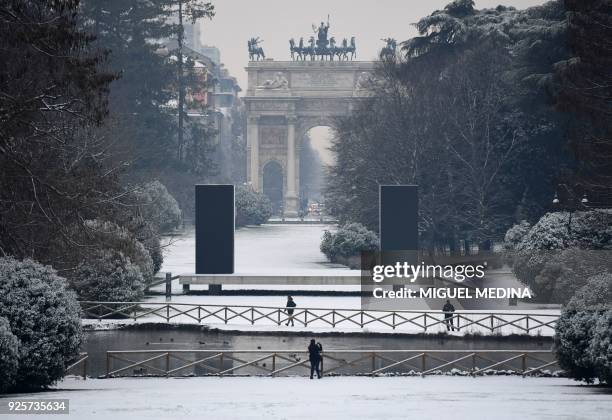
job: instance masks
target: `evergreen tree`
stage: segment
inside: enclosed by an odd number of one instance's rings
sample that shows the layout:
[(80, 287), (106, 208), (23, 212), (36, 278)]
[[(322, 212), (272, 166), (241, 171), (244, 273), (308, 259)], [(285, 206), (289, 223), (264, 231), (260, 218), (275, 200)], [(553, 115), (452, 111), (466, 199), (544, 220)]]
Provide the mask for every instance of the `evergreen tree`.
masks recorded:
[(612, 202), (612, 0), (564, 0), (567, 11), (568, 39), (571, 56), (557, 65), (559, 79), (558, 102), (560, 110), (571, 113), (574, 118), (569, 130), (569, 141), (577, 161), (577, 167), (573, 177), (569, 178), (570, 187), (576, 189), (575, 194), (589, 193), (591, 204), (609, 206)]
[(102, 0), (86, 0), (82, 6), (83, 27), (96, 36), (94, 46), (109, 53), (109, 68), (120, 77), (111, 85), (110, 100), (111, 117), (104, 128), (103, 133), (112, 138), (117, 156), (130, 165), (130, 174), (143, 173), (146, 179), (152, 168), (159, 170), (173, 161), (168, 159), (168, 154), (172, 156), (176, 146), (176, 127), (175, 116), (167, 104), (174, 98), (173, 87), (175, 64), (171, 61), (169, 52), (162, 47), (161, 40), (173, 36), (173, 28), (167, 19), (167, 0), (128, 0), (124, 1)]
[(82, 220), (110, 215), (122, 196), (116, 170), (107, 163), (107, 144), (93, 133), (92, 129), (101, 123), (107, 112), (108, 85), (114, 76), (99, 70), (105, 59), (105, 54), (93, 52), (90, 47), (91, 37), (78, 27), (77, 16), (79, 1), (7, 1), (0, 5), (0, 137), (0, 255), (11, 254), (19, 258), (31, 257), (59, 268), (71, 268), (70, 250), (80, 246), (75, 229), (83, 229)]
[[(564, 144), (562, 119), (552, 107), (555, 83), (554, 64), (568, 54), (564, 46), (565, 15), (560, 1), (521, 11), (500, 6), (495, 9), (476, 10), (472, 0), (458, 0), (420, 20), (416, 25), (420, 35), (402, 43), (404, 57), (383, 59), (376, 71), (370, 86), (370, 95), (352, 116), (337, 122), (334, 146), (338, 162), (328, 179), (327, 207), (344, 222), (357, 221), (374, 230), (378, 224), (377, 197), (379, 184), (418, 184), (420, 188), (421, 226), (422, 243), (431, 249), (441, 245), (456, 249), (458, 239), (488, 247), (492, 240), (501, 239), (505, 231), (516, 221), (523, 219), (536, 220), (550, 201), (554, 185), (563, 170), (571, 165)], [(547, 49), (548, 55), (542, 55), (541, 49)]]

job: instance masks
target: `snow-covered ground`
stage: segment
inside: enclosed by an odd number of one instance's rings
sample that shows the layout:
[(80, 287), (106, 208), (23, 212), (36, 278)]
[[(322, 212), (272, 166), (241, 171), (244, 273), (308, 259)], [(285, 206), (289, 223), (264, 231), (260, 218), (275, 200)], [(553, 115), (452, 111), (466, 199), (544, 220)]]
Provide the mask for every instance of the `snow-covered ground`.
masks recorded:
[[(285, 225), (275, 224), (240, 228), (235, 233), (235, 270), (237, 274), (243, 273), (256, 274), (281, 274), (285, 275), (298, 274), (338, 275), (360, 275), (359, 270), (350, 270), (341, 265), (329, 263), (319, 249), (321, 238), (325, 230), (333, 229), (333, 226), (322, 224), (310, 225), (290, 224)], [(174, 275), (194, 273), (195, 266), (195, 231), (193, 227), (187, 227), (181, 235), (166, 239), (166, 244), (171, 243), (164, 248), (164, 263), (161, 272), (170, 272)]]
[[(603, 389), (585, 386), (563, 378), (482, 377), (476, 378), (440, 376), (424, 377), (332, 377), (312, 381), (305, 377), (264, 378), (259, 377), (225, 378), (204, 377), (179, 379), (151, 378), (97, 379), (84, 380), (69, 378), (61, 382), (49, 392), (9, 396), (35, 398), (66, 398), (70, 400), (70, 418), (126, 420), (145, 419), (316, 419), (395, 419), (510, 420), (547, 419), (586, 420), (609, 419), (612, 411), (612, 395)], [(33, 415), (19, 415), (20, 419), (56, 419), (57, 416)]]

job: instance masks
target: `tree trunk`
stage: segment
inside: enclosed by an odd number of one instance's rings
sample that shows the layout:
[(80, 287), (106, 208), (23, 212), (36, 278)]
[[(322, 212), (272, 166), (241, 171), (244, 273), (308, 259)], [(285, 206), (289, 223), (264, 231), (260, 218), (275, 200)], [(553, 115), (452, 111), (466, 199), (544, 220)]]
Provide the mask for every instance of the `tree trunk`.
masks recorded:
[(183, 130), (184, 120), (184, 100), (185, 94), (184, 90), (183, 69), (183, 40), (184, 36), (182, 0), (179, 0), (179, 9), (178, 16), (179, 20), (178, 45), (178, 50), (177, 54), (178, 64), (178, 126), (177, 158), (179, 162), (182, 161), (184, 136)]

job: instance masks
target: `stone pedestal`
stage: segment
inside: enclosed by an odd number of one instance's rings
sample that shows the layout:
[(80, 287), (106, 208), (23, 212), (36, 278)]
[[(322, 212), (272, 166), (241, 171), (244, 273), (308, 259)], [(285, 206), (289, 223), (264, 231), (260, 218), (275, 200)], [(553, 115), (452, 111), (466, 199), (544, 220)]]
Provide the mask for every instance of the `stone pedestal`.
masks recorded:
[(294, 195), (292, 196), (286, 195), (284, 199), (284, 206), (283, 217), (298, 217), (299, 202), (298, 197)]

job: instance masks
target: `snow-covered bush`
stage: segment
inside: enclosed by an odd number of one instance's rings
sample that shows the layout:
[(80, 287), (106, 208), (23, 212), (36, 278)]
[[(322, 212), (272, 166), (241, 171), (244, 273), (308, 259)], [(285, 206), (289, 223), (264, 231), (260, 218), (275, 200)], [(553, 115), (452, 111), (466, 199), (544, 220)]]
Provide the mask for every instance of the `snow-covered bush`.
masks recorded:
[[(549, 213), (545, 215), (515, 244), (511, 245), (509, 240), (507, 246), (512, 246), (511, 259), (514, 273), (520, 281), (530, 287), (539, 299), (543, 301), (552, 299), (557, 302), (566, 302), (584, 283), (584, 279), (596, 273), (610, 271), (612, 264), (606, 262), (606, 254), (612, 253), (612, 211), (594, 211), (569, 213), (565, 212)], [(515, 231), (510, 234), (510, 241), (520, 234)]]
[(585, 381), (591, 383), (596, 376), (595, 367), (591, 356), (587, 351), (591, 343), (592, 332), (597, 320), (598, 314), (591, 311), (579, 311), (574, 308), (563, 311), (559, 319), (556, 327), (555, 344), (555, 352), (561, 368), (571, 377), (577, 380)]
[(570, 377), (591, 383), (596, 377), (602, 382), (610, 383), (612, 376), (612, 274), (604, 273), (589, 278), (585, 285), (579, 289), (564, 309), (556, 326), (555, 345), (555, 350), (560, 365)]
[(134, 238), (140, 242), (149, 253), (153, 263), (153, 270), (155, 274), (160, 270), (163, 263), (163, 255), (161, 245), (160, 234), (155, 226), (146, 220), (141, 216), (138, 217), (133, 217), (118, 224), (120, 224), (130, 232), (131, 232)]
[(68, 290), (66, 280), (58, 276), (53, 269), (30, 260), (19, 261), (10, 257), (0, 258), (0, 317), (7, 318), (12, 334), (18, 339), (18, 366), (13, 389), (18, 390), (34, 389), (47, 386), (62, 378), (68, 363), (77, 356), (82, 340), (80, 310), (74, 292)]
[(567, 307), (581, 309), (612, 309), (612, 273), (599, 273), (588, 278), (585, 285), (579, 289), (568, 303)]
[(321, 242), (320, 247), (321, 252), (330, 260), (334, 257), (334, 253), (332, 247), (334, 235), (328, 230), (325, 230), (323, 234)]
[(81, 263), (77, 268), (71, 285), (77, 292), (82, 300), (99, 301), (137, 301), (143, 296), (145, 283), (139, 267), (131, 262), (129, 258), (119, 251), (105, 249), (93, 253), (89, 259)]
[(504, 248), (510, 251), (514, 250), (516, 247), (530, 230), (531, 226), (526, 220), (522, 220), (521, 222), (513, 226), (506, 232), (504, 240)]
[(608, 384), (612, 384), (612, 310), (607, 310), (596, 320), (596, 324), (592, 329), (592, 336), (588, 352), (595, 367), (595, 373), (600, 381)]
[(178, 203), (174, 197), (170, 194), (165, 186), (161, 182), (156, 180), (147, 184), (136, 192), (136, 194), (142, 215), (147, 221), (157, 228), (160, 233), (168, 232), (179, 227), (182, 219), (182, 214)]
[[(98, 220), (87, 220), (86, 225), (91, 238), (96, 245), (96, 249), (106, 249), (118, 252), (129, 259), (131, 263), (137, 265), (145, 282), (149, 282), (153, 278), (154, 272), (154, 262), (145, 246), (127, 229), (119, 226), (113, 222)], [(95, 253), (91, 258), (96, 258)]]
[(247, 187), (243, 186), (237, 186), (235, 192), (235, 209), (236, 207), (235, 223), (236, 227), (248, 225), (259, 225), (266, 222), (272, 215), (272, 205), (266, 194), (258, 193)]
[(535, 224), (516, 246), (517, 251), (546, 250), (557, 250), (569, 248), (596, 249), (612, 249), (612, 212), (599, 210), (583, 212), (561, 212), (547, 213)]
[(370, 251), (378, 249), (379, 244), (377, 235), (359, 223), (350, 223), (340, 227), (335, 233), (329, 231), (325, 231), (320, 245), (320, 249), (330, 261), (335, 262), (338, 257), (348, 258), (359, 255), (361, 251)]
[(18, 367), (19, 345), (17, 337), (11, 332), (10, 325), (7, 319), (0, 316), (0, 394), (13, 387)]
[(544, 296), (549, 297), (551, 301), (564, 303), (569, 301), (577, 290), (583, 286), (591, 276), (604, 272), (612, 273), (612, 251), (590, 250), (571, 248), (566, 250), (551, 252), (547, 256), (547, 260), (536, 275), (534, 280), (536, 289)]

